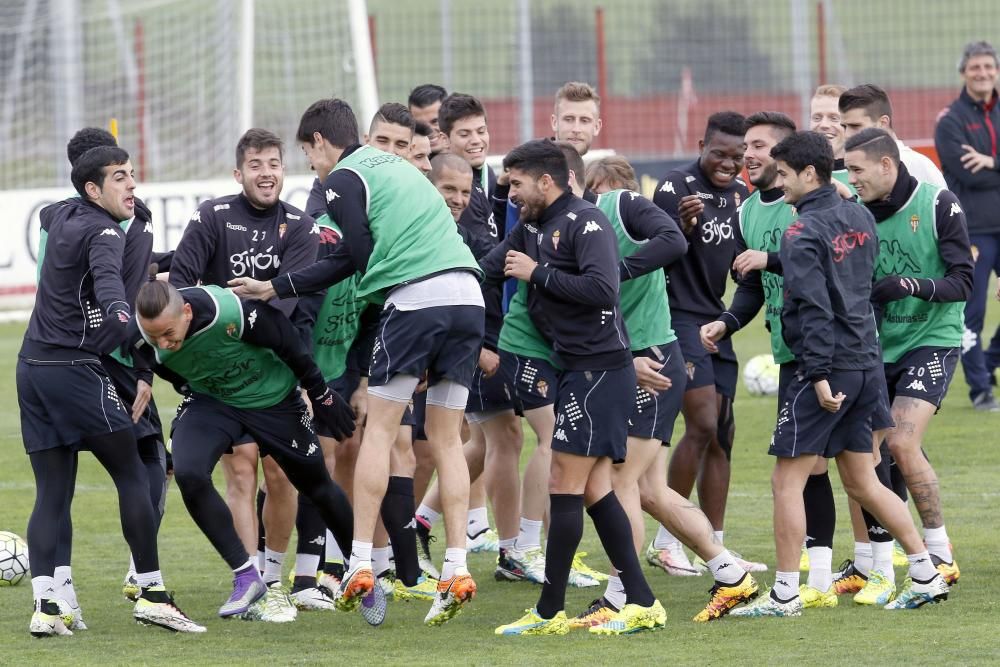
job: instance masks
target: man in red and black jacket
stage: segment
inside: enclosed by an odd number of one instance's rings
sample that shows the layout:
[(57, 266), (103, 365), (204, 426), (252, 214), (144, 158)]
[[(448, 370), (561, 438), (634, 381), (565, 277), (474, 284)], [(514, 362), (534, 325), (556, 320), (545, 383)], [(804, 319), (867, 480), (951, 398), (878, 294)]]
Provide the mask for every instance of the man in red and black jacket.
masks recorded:
[(996, 86), (1000, 61), (993, 46), (983, 41), (967, 44), (958, 66), (965, 85), (959, 96), (941, 117), (935, 130), (935, 144), (949, 189), (957, 195), (965, 211), (973, 254), (976, 259), (973, 290), (965, 309), (965, 334), (961, 357), (973, 404), (976, 409), (994, 412), (1000, 410), (991, 388), (993, 371), (1000, 363), (1000, 328), (994, 335), (985, 354), (980, 342), (991, 270), (1000, 276), (1000, 161), (998, 157), (998, 134), (1000, 130), (1000, 108)]

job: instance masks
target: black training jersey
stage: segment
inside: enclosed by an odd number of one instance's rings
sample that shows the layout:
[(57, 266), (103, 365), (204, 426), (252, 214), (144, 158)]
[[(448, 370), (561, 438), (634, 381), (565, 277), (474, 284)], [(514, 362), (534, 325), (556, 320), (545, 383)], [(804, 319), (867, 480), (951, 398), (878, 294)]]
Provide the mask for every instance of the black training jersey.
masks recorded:
[(670, 215), (684, 231), (685, 223), (679, 219), (678, 210), (682, 198), (688, 195), (698, 195), (705, 207), (695, 226), (685, 232), (689, 244), (687, 254), (670, 267), (668, 274), (668, 290), (671, 312), (682, 311), (702, 317), (715, 318), (725, 309), (722, 298), (726, 289), (726, 279), (736, 255), (736, 241), (734, 229), (738, 223), (737, 209), (749, 195), (748, 187), (737, 177), (726, 189), (715, 188), (696, 161), (684, 167), (669, 171), (658, 185), (652, 201)]

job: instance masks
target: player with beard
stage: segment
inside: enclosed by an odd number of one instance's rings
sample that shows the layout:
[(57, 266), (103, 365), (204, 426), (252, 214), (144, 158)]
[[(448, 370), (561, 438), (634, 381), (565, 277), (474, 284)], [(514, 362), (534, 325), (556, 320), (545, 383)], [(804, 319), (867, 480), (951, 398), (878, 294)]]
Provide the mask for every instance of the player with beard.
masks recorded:
[[(201, 204), (191, 219), (177, 247), (171, 266), (169, 281), (176, 287), (203, 285), (225, 285), (232, 279), (246, 276), (265, 280), (310, 265), (316, 261), (319, 233), (314, 221), (300, 210), (280, 200), (284, 174), (283, 147), (280, 138), (265, 129), (247, 130), (237, 145), (234, 178), (242, 187), (242, 193), (209, 200)], [(264, 581), (272, 589), (260, 612), (261, 620), (294, 618), (295, 608), (280, 587), (281, 568), (294, 523), (297, 504), (296, 492), (274, 461), (264, 456), (263, 464), (267, 498), (263, 506), (266, 542), (263, 565)], [(227, 500), (237, 531), (248, 551), (254, 551), (258, 543), (254, 498), (257, 488), (258, 451), (248, 434), (233, 443), (232, 453), (222, 457), (227, 483)], [(296, 304), (295, 298), (274, 304), (287, 315), (292, 315)]]
[[(688, 380), (682, 408), (686, 429), (675, 448), (668, 469), (668, 485), (687, 499), (697, 483), (700, 506), (714, 527), (716, 538), (723, 544), (724, 517), (728, 494), (735, 423), (732, 405), (738, 379), (738, 365), (731, 341), (721, 341), (717, 353), (707, 353), (700, 341), (699, 328), (724, 311), (723, 296), (736, 252), (734, 229), (738, 209), (750, 194), (739, 176), (744, 157), (744, 116), (728, 111), (710, 115), (703, 140), (699, 140), (700, 156), (695, 162), (667, 173), (657, 186), (652, 200), (678, 222), (689, 241), (688, 253), (670, 268), (667, 284), (672, 324), (680, 342), (686, 364)], [(678, 540), (662, 527), (653, 543), (662, 567), (673, 574), (695, 575), (699, 573), (675, 545)], [(755, 571), (764, 570), (764, 565), (743, 561), (744, 568)]]
[(555, 107), (550, 119), (551, 127), (557, 141), (565, 141), (571, 144), (581, 156), (586, 155), (602, 128), (602, 121), (600, 117), (600, 97), (591, 85), (581, 82), (567, 82), (556, 93)]

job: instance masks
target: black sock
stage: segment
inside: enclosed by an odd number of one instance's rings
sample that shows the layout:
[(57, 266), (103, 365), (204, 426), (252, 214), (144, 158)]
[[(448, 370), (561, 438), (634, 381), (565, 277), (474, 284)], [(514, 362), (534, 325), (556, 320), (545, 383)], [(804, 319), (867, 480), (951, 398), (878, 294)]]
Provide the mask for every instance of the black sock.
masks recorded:
[(304, 576), (295, 576), (293, 579), (293, 583), (291, 592), (296, 593), (316, 586), (317, 582), (316, 577)]
[(266, 498), (266, 494), (262, 489), (258, 489), (256, 497), (256, 502), (258, 525), (258, 552), (262, 553), (266, 550), (265, 527), (263, 517), (263, 510)]
[(386, 493), (381, 506), (381, 516), (392, 545), (397, 578), (406, 586), (413, 586), (418, 582), (420, 571), (417, 554), (414, 512), (415, 508), (413, 478), (393, 476), (389, 479)]
[(546, 550), (545, 579), (536, 610), (542, 618), (550, 619), (565, 607), (565, 595), (572, 562), (583, 533), (583, 495), (563, 494), (550, 494), (550, 520)]
[(619, 571), (619, 576), (626, 593), (626, 603), (636, 604), (643, 607), (649, 607), (655, 602), (655, 598), (644, 576), (633, 544), (631, 526), (629, 519), (613, 490), (588, 508), (589, 513), (602, 544), (614, 568)]
[[(298, 505), (296, 519), (297, 542), (296, 553), (316, 556), (322, 561), (325, 551), (326, 526), (318, 510), (306, 494), (298, 494)], [(304, 587), (308, 588), (315, 585), (315, 576), (312, 576), (312, 583)], [(310, 577), (297, 577), (296, 581), (300, 578), (304, 580)]]
[(879, 465), (875, 468), (881, 482), (889, 488), (905, 503), (908, 501), (908, 491), (905, 480), (900, 469), (891, 455), (888, 445), (884, 440), (880, 448), (881, 461)]
[(828, 472), (820, 474), (813, 474), (808, 477), (803, 493), (803, 497), (806, 516), (806, 547), (827, 547), (832, 549), (836, 522), (836, 510), (832, 487)]

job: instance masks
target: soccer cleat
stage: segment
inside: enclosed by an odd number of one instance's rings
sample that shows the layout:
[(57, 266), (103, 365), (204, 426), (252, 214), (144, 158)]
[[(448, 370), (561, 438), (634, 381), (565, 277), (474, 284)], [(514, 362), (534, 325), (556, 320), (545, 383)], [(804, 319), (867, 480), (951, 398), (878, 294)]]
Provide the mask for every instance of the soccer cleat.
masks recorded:
[(509, 549), (501, 548), (498, 553), (497, 564), (494, 573), (494, 578), (498, 581), (514, 581), (525, 580), (526, 576), (524, 564), (510, 557), (517, 552), (513, 549)]
[(949, 586), (955, 585), (958, 581), (960, 577), (960, 571), (956, 561), (954, 560), (949, 564), (942, 559), (932, 554), (931, 555), (931, 560), (937, 570), (941, 575)]
[(853, 598), (855, 603), (865, 605), (884, 605), (890, 602), (895, 597), (896, 589), (895, 583), (880, 572), (873, 570), (870, 575), (863, 589), (856, 593)]
[(269, 586), (265, 595), (251, 606), (241, 617), (244, 620), (277, 623), (288, 623), (297, 619), (297, 609), (289, 595), (279, 582), (273, 582)]
[(440, 573), (434, 564), (433, 557), (430, 550), (430, 545), (437, 539), (430, 532), (430, 527), (419, 517), (415, 517), (418, 558), (418, 564), (422, 571), (434, 579), (440, 579)]
[[(73, 607), (64, 602), (66, 606), (64, 607), (60, 604), (61, 611), (68, 613), (69, 621), (65, 623), (70, 630), (78, 631), (87, 630), (88, 628), (85, 623), (82, 616), (82, 610), (80, 606)], [(64, 621), (66, 617), (64, 614)]]
[(304, 611), (326, 611), (335, 609), (333, 598), (322, 588), (315, 586), (291, 593), (290, 596), (292, 602), (297, 609)]
[(407, 586), (399, 579), (394, 579), (394, 590), (392, 596), (394, 600), (404, 601), (415, 600), (423, 600), (430, 601), (434, 599), (437, 591), (437, 581), (424, 576), (420, 576), (417, 583), (412, 586)]
[(334, 599), (337, 591), (341, 584), (341, 579), (332, 574), (324, 572), (319, 574), (317, 581), (317, 588), (332, 600)]
[(801, 551), (799, 567), (799, 571), (807, 571), (810, 569), (810, 565), (808, 552), (805, 546), (803, 546)]
[(338, 588), (334, 598), (336, 608), (341, 611), (352, 611), (356, 609), (362, 598), (368, 595), (375, 586), (375, 580), (371, 567), (360, 567), (352, 572), (348, 572)]
[(141, 590), (138, 584), (134, 571), (128, 571), (123, 582), (122, 591), (123, 596), (128, 600), (134, 602), (138, 600)]
[(804, 584), (799, 586), (799, 596), (802, 602), (803, 609), (810, 608), (829, 608), (836, 607), (839, 600), (832, 586), (825, 592)]
[(619, 611), (618, 609), (602, 596), (592, 602), (588, 609), (568, 621), (570, 629), (580, 629), (600, 625), (612, 619)]
[(654, 600), (654, 604), (649, 607), (644, 607), (634, 604), (627, 604), (610, 619), (599, 625), (589, 627), (588, 631), (593, 634), (600, 635), (613, 635), (634, 634), (639, 632), (660, 630), (665, 626), (667, 615), (659, 600)]
[(942, 575), (936, 574), (932, 579), (926, 582), (918, 582), (908, 578), (904, 583), (904, 588), (894, 600), (883, 607), (890, 610), (915, 609), (927, 604), (932, 604), (947, 600), (949, 592), (949, 587)]
[(387, 599), (382, 585), (375, 585), (368, 594), (362, 597), (360, 606), (361, 614), (366, 622), (373, 626), (378, 626), (383, 623), (386, 615), (387, 607)]
[(473, 536), (467, 535), (467, 551), (471, 553), (499, 552), (499, 539), (495, 530), (487, 528)]
[(892, 563), (894, 567), (908, 567), (909, 562), (905, 552), (899, 542), (894, 540)]
[(705, 608), (692, 619), (696, 622), (706, 622), (720, 618), (728, 613), (732, 608), (741, 603), (750, 601), (757, 597), (759, 592), (759, 587), (756, 581), (749, 573), (745, 573), (739, 582), (729, 585), (717, 581), (710, 590), (711, 597)]
[(656, 549), (652, 541), (647, 548), (645, 554), (646, 562), (661, 569), (671, 576), (700, 576), (704, 573), (694, 567), (683, 550), (683, 546), (679, 543), (663, 549)]
[(544, 619), (540, 617), (535, 609), (528, 609), (523, 617), (512, 623), (497, 627), (494, 631), (496, 635), (522, 635), (531, 636), (554, 635), (564, 635), (568, 633), (570, 628), (565, 612), (560, 610), (552, 619)]
[(731, 550), (730, 553), (739, 565), (747, 572), (763, 572), (768, 570), (768, 566), (764, 563), (751, 561), (745, 559), (739, 554)]
[(730, 616), (751, 618), (764, 617), (793, 617), (802, 615), (803, 604), (801, 598), (797, 596), (787, 602), (779, 602), (768, 593), (759, 597), (750, 604), (730, 611)]
[(477, 587), (471, 575), (464, 568), (460, 568), (452, 578), (438, 581), (436, 595), (429, 611), (424, 620), (426, 624), (434, 626), (443, 624), (452, 618), (460, 612), (464, 604), (472, 600), (476, 593)]
[(540, 584), (544, 581), (545, 558), (541, 549), (537, 547), (525, 551), (514, 549), (505, 550), (498, 556), (498, 563), (493, 576), (498, 581), (515, 581), (522, 580)]
[(159, 627), (176, 632), (191, 633), (206, 633), (206, 628), (194, 622), (177, 607), (171, 595), (166, 592), (161, 585), (141, 592), (133, 610), (133, 616), (138, 624)]
[(396, 579), (395, 572), (391, 569), (387, 569), (377, 575), (376, 579), (383, 592), (387, 599), (392, 599), (394, 594)]
[(577, 552), (574, 556), (569, 577), (569, 585), (575, 587), (590, 587), (599, 585), (600, 582), (605, 582), (609, 579), (607, 574), (594, 570), (584, 563), (583, 558), (587, 556), (587, 552)]
[(864, 588), (869, 578), (860, 573), (855, 567), (853, 561), (848, 559), (841, 564), (839, 572), (834, 575), (834, 580), (831, 586), (831, 590), (837, 595), (856, 594)]
[(244, 613), (256, 602), (267, 594), (268, 589), (256, 568), (252, 566), (234, 576), (233, 591), (226, 603), (220, 608), (218, 614), (222, 617), (236, 616)]
[(29, 631), (31, 635), (38, 638), (52, 636), (72, 636), (73, 632), (67, 627), (62, 614), (62, 610), (56, 601), (45, 599), (35, 601), (33, 614), (29, 626)]

